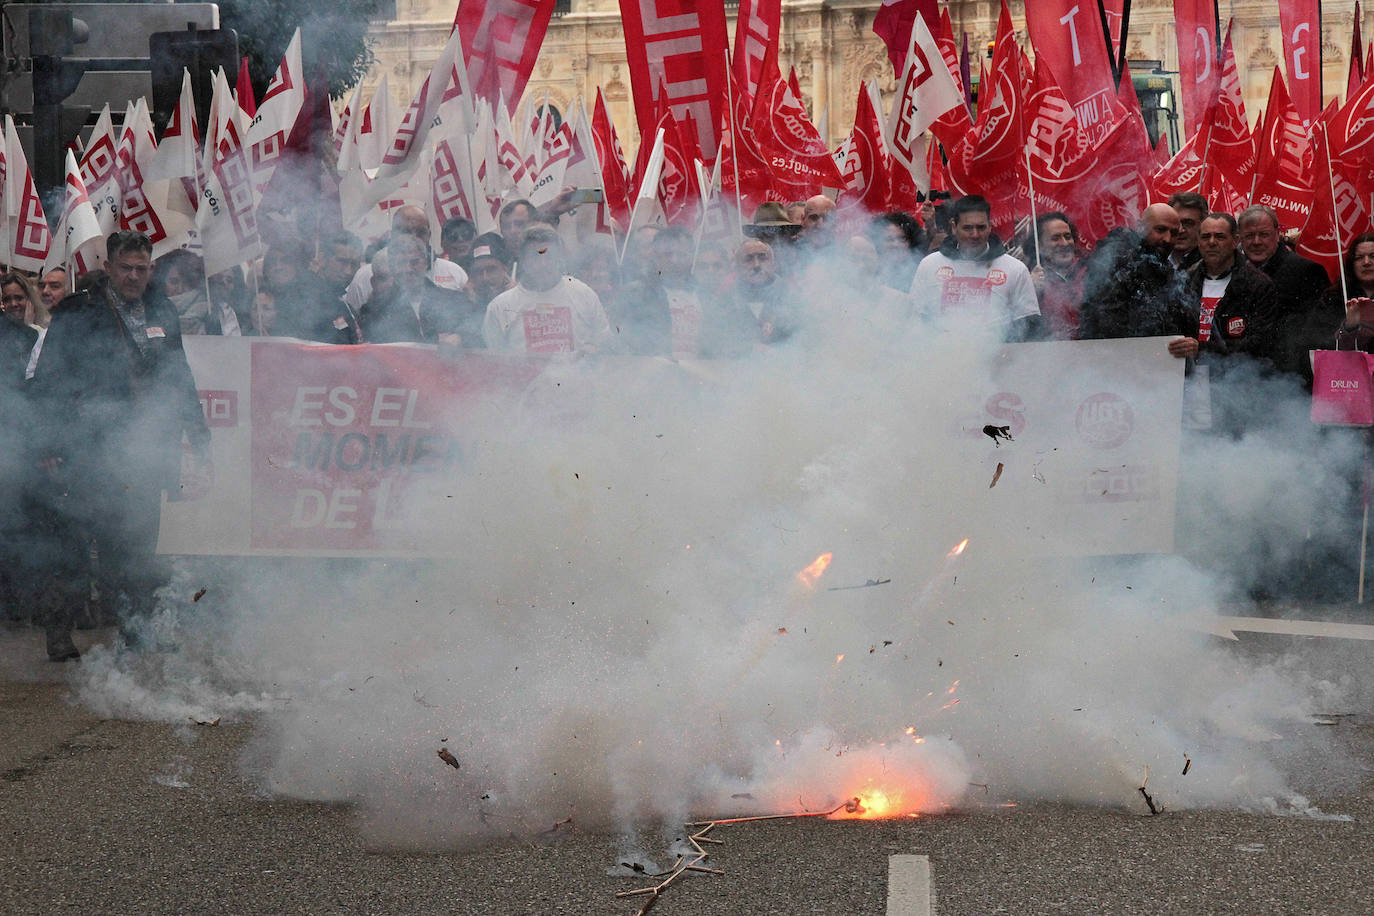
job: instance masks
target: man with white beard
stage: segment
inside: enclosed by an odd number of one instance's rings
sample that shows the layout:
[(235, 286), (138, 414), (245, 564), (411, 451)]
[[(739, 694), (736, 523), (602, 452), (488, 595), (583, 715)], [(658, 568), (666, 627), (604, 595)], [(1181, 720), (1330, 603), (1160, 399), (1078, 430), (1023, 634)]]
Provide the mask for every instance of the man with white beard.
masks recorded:
[(955, 202), (950, 209), (951, 233), (939, 250), (925, 257), (917, 268), (910, 291), (915, 303), (915, 314), (928, 319), (945, 318), (971, 320), (983, 325), (1001, 327), (1004, 340), (1017, 341), (1035, 338), (1040, 330), (1040, 309), (1028, 270), (1019, 260), (1007, 254), (1003, 243), (991, 230), (991, 206), (982, 196), (968, 195)]

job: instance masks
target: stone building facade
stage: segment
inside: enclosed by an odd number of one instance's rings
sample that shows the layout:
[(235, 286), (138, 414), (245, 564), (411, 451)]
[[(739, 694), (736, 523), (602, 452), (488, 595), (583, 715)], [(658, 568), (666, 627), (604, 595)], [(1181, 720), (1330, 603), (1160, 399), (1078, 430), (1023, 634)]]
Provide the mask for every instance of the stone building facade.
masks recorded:
[[(781, 66), (795, 65), (803, 95), (834, 146), (852, 125), (858, 87), (863, 80), (877, 78), (887, 98), (895, 85), (883, 43), (872, 33), (872, 20), (881, 0), (783, 0)], [(560, 112), (569, 113), (582, 96), (590, 102), (600, 85), (628, 154), (638, 144), (617, 0), (561, 0), (526, 92), (525, 104), (547, 98)], [(396, 0), (396, 19), (373, 24), (376, 64), (363, 82), (369, 96), (384, 71), (401, 110), (432, 65), (450, 32), (455, 0)], [(1268, 0), (1233, 0), (1221, 3), (1221, 17), (1235, 19), (1233, 39), (1251, 121), (1264, 108), (1273, 67), (1281, 61), (1282, 43), (1276, 5)], [(1134, 0), (1127, 54), (1132, 61), (1156, 61), (1165, 73), (1178, 70), (1172, 0)], [(1323, 68), (1327, 99), (1344, 93), (1355, 0), (1323, 0)], [(967, 31), (971, 49), (986, 49), (993, 36), (1000, 5), (992, 0), (948, 0), (956, 36)], [(1012, 13), (1025, 43), (1023, 0), (1012, 0)], [(1374, 36), (1374, 3), (1362, 22), (1362, 34)], [(726, 2), (732, 36), (736, 2)]]

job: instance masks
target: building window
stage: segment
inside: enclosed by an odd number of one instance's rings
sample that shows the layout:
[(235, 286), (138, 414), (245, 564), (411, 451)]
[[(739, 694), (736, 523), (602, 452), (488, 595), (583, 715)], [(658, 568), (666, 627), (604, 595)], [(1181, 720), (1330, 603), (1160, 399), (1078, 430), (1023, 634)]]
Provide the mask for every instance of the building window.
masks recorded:
[(396, 0), (374, 0), (375, 8), (371, 16), (372, 21), (385, 22), (389, 22), (397, 19), (397, 9)]
[(553, 12), (553, 16), (558, 17), (570, 14), (572, 5), (571, 0), (555, 0)]

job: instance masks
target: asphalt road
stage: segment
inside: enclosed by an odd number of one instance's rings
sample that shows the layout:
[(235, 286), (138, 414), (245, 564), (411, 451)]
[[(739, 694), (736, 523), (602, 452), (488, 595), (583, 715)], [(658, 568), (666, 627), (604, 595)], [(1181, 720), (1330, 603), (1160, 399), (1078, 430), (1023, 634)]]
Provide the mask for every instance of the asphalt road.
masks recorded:
[[(360, 838), (352, 809), (268, 798), (255, 785), (243, 750), (254, 726), (182, 727), (98, 718), (71, 703), (62, 668), (42, 661), (41, 637), (34, 631), (4, 631), (0, 641), (0, 913), (319, 913), (634, 914), (639, 904), (614, 895), (651, 882), (609, 874), (619, 852), (617, 838), (564, 828), (539, 843), (515, 842), (474, 850), (419, 854), (368, 847)], [(1313, 761), (1308, 789), (1324, 811), (1353, 816), (1349, 822), (1216, 811), (1144, 813), (1143, 806), (1110, 809), (1047, 805), (973, 807), (939, 816), (893, 821), (786, 820), (716, 827), (709, 864), (725, 874), (694, 876), (667, 889), (651, 912), (668, 916), (735, 914), (883, 914), (887, 908), (889, 855), (920, 854), (930, 859), (937, 909), (940, 914), (1139, 913), (1374, 913), (1370, 892), (1374, 779), (1328, 789), (1321, 761)], [(1308, 639), (1298, 648), (1306, 662), (1374, 680), (1373, 644)], [(1374, 760), (1374, 708), (1344, 709), (1326, 725), (1360, 761)], [(1234, 651), (1259, 655), (1295, 645), (1288, 637), (1243, 638)], [(98, 632), (78, 634), (80, 643), (109, 636)]]

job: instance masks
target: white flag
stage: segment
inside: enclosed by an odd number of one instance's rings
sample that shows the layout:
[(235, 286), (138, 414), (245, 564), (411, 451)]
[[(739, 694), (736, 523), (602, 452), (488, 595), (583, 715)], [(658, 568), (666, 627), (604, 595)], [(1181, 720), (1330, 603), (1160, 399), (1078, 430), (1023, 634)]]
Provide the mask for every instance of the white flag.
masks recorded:
[(892, 155), (909, 169), (923, 168), (924, 146), (921, 142), (922, 136), (934, 122), (963, 102), (962, 96), (924, 19), (918, 15), (914, 24), (904, 70), (889, 118), (888, 134)]

